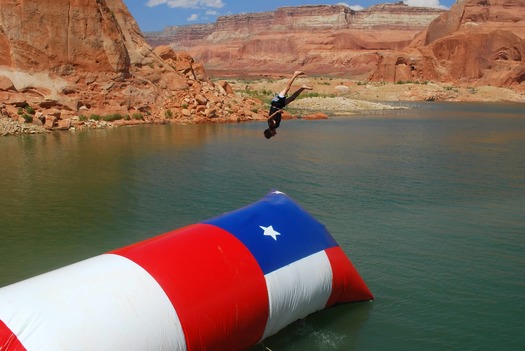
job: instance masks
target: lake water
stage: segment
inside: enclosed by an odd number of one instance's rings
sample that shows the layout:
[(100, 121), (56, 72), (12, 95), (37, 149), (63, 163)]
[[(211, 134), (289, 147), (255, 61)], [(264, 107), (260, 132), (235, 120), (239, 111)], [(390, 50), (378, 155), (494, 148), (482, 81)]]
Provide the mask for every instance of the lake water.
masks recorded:
[(411, 109), (358, 114), (321, 121), (283, 121), (277, 137), (267, 141), (262, 134), (264, 123), (185, 126), (147, 126), (0, 138), (0, 287), (243, 206), (276, 189), (286, 192), (325, 225), (347, 253), (377, 299), (373, 302), (342, 305), (311, 315), (256, 346), (253, 350), (507, 350), (525, 350), (525, 105), (502, 104), (419, 103)]

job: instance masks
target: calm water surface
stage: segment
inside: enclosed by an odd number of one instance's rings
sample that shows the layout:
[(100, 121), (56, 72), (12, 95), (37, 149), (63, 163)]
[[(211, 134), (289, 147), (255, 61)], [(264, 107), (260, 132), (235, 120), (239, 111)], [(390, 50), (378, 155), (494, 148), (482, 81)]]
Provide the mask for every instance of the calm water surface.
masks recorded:
[(324, 121), (284, 121), (276, 138), (269, 141), (262, 136), (263, 123), (198, 126), (152, 126), (0, 138), (0, 287), (252, 203), (274, 188), (286, 192), (324, 223), (352, 260), (376, 297), (375, 302), (343, 305), (314, 314), (256, 346), (254, 350), (398, 350), (525, 350), (525, 105), (424, 103), (412, 105), (413, 109), (339, 117)]

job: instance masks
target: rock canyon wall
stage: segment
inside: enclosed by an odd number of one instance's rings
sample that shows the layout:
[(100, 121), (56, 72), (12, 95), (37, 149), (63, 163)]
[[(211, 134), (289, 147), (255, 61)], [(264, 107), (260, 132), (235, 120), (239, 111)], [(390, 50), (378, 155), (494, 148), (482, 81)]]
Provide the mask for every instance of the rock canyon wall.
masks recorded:
[(402, 82), (430, 81), (468, 86), (487, 85), (523, 90), (525, 86), (525, 47), (525, 0), (458, 0), (449, 11), (406, 6), (402, 2), (377, 5), (361, 11), (354, 11), (345, 5), (284, 7), (272, 12), (219, 17), (216, 23), (207, 25), (171, 27), (160, 33), (147, 33), (146, 39), (154, 45), (161, 43), (178, 50), (185, 50), (202, 62), (213, 75), (221, 76), (278, 75), (300, 68), (312, 74), (342, 76), (360, 80), (397, 83)]
[(257, 13), (219, 17), (215, 24), (175, 27), (170, 27), (159, 33), (146, 33), (147, 40), (153, 45), (168, 45), (177, 50), (185, 50), (198, 60), (203, 62), (208, 70), (216, 74), (254, 75), (267, 74), (283, 74), (300, 66), (311, 74), (320, 74), (368, 76), (376, 67), (382, 53), (403, 48), (413, 41), (416, 34), (424, 30), (443, 10), (407, 6), (401, 3), (377, 5), (362, 11), (353, 11), (348, 6), (339, 5), (329, 6), (325, 5), (292, 7), (283, 7), (271, 12)]
[(372, 76), (372, 80), (392, 82), (407, 81), (429, 81), (448, 82), (458, 85), (488, 85), (525, 90), (525, 2), (521, 0), (459, 0), (452, 8), (435, 19), (424, 32), (419, 35), (408, 47), (391, 53), (382, 57), (377, 69)]
[[(0, 0), (0, 118), (6, 118), (39, 124), (49, 129), (59, 128), (68, 129), (74, 124), (83, 125), (82, 116), (118, 114), (128, 117), (133, 115), (136, 123), (149, 119), (177, 119), (191, 123), (235, 121), (263, 117), (254, 115), (249, 105), (258, 102), (241, 101), (229, 91), (227, 85), (214, 84), (207, 77), (202, 64), (197, 63), (187, 54), (174, 52), (163, 46), (153, 50), (143, 37), (138, 26), (121, 0)], [(240, 107), (229, 109), (226, 105)]]

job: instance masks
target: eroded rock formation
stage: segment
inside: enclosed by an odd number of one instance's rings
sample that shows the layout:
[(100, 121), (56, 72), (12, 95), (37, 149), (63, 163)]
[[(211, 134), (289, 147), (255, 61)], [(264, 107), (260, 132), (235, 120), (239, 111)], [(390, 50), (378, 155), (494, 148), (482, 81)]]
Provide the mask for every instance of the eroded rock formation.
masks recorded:
[(262, 117), (253, 112), (258, 101), (244, 101), (229, 92), (227, 87), (212, 83), (207, 77), (202, 64), (196, 63), (190, 55), (175, 52), (168, 48), (158, 48), (155, 52), (144, 39), (135, 21), (121, 0), (0, 0), (0, 117), (40, 124), (48, 128), (62, 128), (84, 124), (82, 116), (118, 114), (137, 123), (146, 120), (178, 120), (191, 123), (219, 121), (223, 122), (243, 120)]
[(367, 77), (375, 68), (382, 53), (403, 48), (409, 44), (417, 33), (425, 29), (443, 10), (407, 6), (401, 3), (377, 5), (362, 11), (354, 11), (343, 5), (318, 5), (280, 8), (275, 11), (219, 17), (215, 25), (171, 27), (160, 33), (146, 33), (146, 38), (153, 45), (164, 44), (169, 45), (176, 50), (184, 50), (206, 65), (207, 69), (215, 74), (232, 74), (245, 76), (252, 74), (282, 74), (300, 67), (312, 74), (350, 75)]
[(427, 29), (414, 40), (409, 47), (382, 57), (377, 70), (372, 76), (372, 80), (392, 82), (407, 81), (424, 81), (428, 80), (468, 85), (490, 85), (525, 90), (525, 3), (521, 0), (459, 0), (451, 9), (434, 20)]

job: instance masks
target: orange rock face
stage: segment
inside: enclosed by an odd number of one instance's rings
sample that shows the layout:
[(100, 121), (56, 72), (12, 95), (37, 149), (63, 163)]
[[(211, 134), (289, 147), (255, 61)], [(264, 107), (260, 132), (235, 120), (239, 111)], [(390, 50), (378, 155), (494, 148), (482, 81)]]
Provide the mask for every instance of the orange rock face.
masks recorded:
[(215, 25), (200, 25), (168, 28), (163, 33), (146, 33), (147, 40), (154, 45), (162, 43), (179, 50), (186, 50), (194, 57), (205, 64), (206, 68), (215, 75), (234, 75), (241, 76), (275, 74), (285, 74), (299, 68), (312, 74), (335, 75), (349, 75), (367, 77), (374, 70), (382, 53), (402, 48), (408, 45), (417, 33), (423, 30), (443, 11), (435, 9), (411, 7), (399, 3), (378, 5), (362, 11), (354, 11), (343, 5), (318, 5), (294, 7), (283, 7), (271, 12), (257, 13), (219, 17)]
[(410, 7), (399, 3), (377, 5), (362, 11), (353, 11), (345, 6), (318, 6), (284, 7), (272, 12), (220, 17), (214, 25), (185, 26), (169, 28), (165, 32), (147, 35), (147, 39), (152, 42), (164, 41), (172, 47), (184, 49), (203, 62), (213, 75), (247, 76), (252, 75), (277, 75), (300, 68), (312, 74), (335, 75), (386, 82), (431, 81), (469, 86), (486, 85), (511, 88), (521, 90), (525, 85), (525, 53), (524, 49), (525, 29), (525, 2), (521, 0), (459, 0), (449, 11)]
[(425, 32), (416, 38), (409, 47), (382, 57), (377, 70), (372, 76), (372, 80), (393, 82), (406, 81), (421, 81), (430, 80), (469, 85), (489, 85), (519, 89), (525, 89), (525, 2), (518, 0), (460, 0), (451, 9), (434, 20)]
[[(118, 113), (124, 115), (140, 115), (142, 119), (172, 119), (183, 118), (191, 124), (195, 118), (207, 117), (205, 112), (196, 111), (195, 95), (209, 96), (206, 108), (216, 111), (213, 117), (218, 121), (233, 121), (264, 117), (249, 115), (236, 115), (221, 107), (228, 105), (246, 105), (246, 109), (253, 109), (252, 101), (244, 102), (208, 80), (204, 67), (187, 54), (175, 53), (170, 48), (160, 48), (154, 52), (144, 39), (135, 21), (121, 0), (0, 0), (0, 110), (13, 119), (19, 119), (14, 110), (29, 107), (37, 112), (39, 122), (52, 123), (45, 120), (48, 115), (58, 116), (52, 127), (65, 129), (70, 123), (61, 121), (76, 116), (105, 115)], [(183, 105), (191, 112), (187, 116), (182, 113)]]

